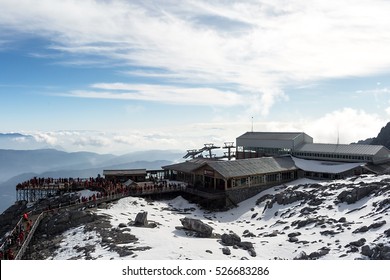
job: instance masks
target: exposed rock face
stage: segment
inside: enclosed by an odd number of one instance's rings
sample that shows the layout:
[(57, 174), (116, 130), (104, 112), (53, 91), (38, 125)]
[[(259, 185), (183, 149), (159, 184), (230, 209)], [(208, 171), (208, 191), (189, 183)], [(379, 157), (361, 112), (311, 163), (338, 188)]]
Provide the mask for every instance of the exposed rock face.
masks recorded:
[(241, 242), (241, 238), (236, 234), (235, 233), (232, 233), (228, 234), (224, 234), (221, 236), (221, 240), (224, 245), (229, 246), (233, 246), (239, 244)]
[[(87, 222), (84, 224), (83, 231), (86, 236), (91, 232), (96, 232), (101, 239), (98, 243), (102, 246), (110, 249), (108, 250), (117, 252), (120, 257), (125, 257), (134, 254), (135, 251), (147, 250), (151, 247), (135, 247), (135, 243), (138, 239), (133, 235), (129, 233), (130, 229), (122, 227), (113, 228), (107, 216), (99, 215), (94, 215), (94, 220), (91, 222)], [(54, 232), (60, 232), (63, 228), (58, 226), (55, 231), (46, 232), (47, 227), (57, 218), (57, 215), (47, 216), (45, 221), (38, 227), (38, 231), (35, 236), (32, 243), (30, 243), (30, 249), (25, 257), (29, 259), (46, 259), (55, 256), (55, 252), (60, 248), (60, 244), (63, 238), (60, 233), (54, 235)], [(77, 245), (72, 249), (75, 251), (74, 256), (70, 259), (97, 259), (92, 255), (95, 251), (95, 246), (91, 244), (82, 246)], [(72, 225), (76, 225), (78, 223), (72, 223)], [(69, 228), (64, 229), (68, 230)]]
[(139, 212), (136, 216), (134, 223), (134, 226), (145, 227), (148, 225), (147, 216), (148, 213), (146, 212)]
[(385, 127), (382, 127), (382, 128), (377, 136), (378, 137), (373, 138), (370, 144), (373, 145), (382, 145), (388, 148), (390, 148), (390, 122), (388, 122)]
[[(202, 216), (209, 220), (206, 224), (199, 220), (186, 218), (180, 220), (183, 226), (176, 229), (185, 229), (186, 239), (191, 242), (189, 237), (198, 236), (210, 236), (214, 238), (201, 242), (220, 242), (219, 250), (206, 250), (205, 255), (214, 254), (214, 257), (247, 259), (252, 257), (263, 258), (291, 258), (308, 260), (322, 258), (327, 254), (326, 258), (371, 259), (390, 260), (390, 232), (388, 220), (390, 207), (390, 177), (381, 181), (369, 183), (360, 182), (361, 176), (331, 183), (325, 186), (314, 184), (276, 187), (274, 194), (263, 195), (256, 203), (259, 207), (247, 208), (252, 211), (241, 217), (233, 215), (230, 219), (219, 218), (217, 213), (207, 212)], [(63, 240), (68, 240), (69, 235), (61, 235), (65, 230), (72, 229), (73, 234), (84, 238), (83, 242), (72, 246), (73, 252), (70, 259), (89, 259), (98, 258), (94, 246), (98, 244), (110, 251), (116, 252), (121, 257), (137, 257), (137, 251), (152, 249), (146, 246), (137, 248), (137, 238), (132, 231), (140, 232), (129, 227), (136, 223), (146, 231), (153, 226), (160, 226), (147, 218), (157, 216), (153, 210), (160, 211), (161, 208), (147, 208), (137, 200), (131, 203), (138, 206), (130, 210), (133, 221), (127, 217), (129, 212), (124, 213), (117, 228), (113, 228), (111, 212), (105, 216), (100, 214), (105, 212), (80, 205), (80, 209), (76, 210), (53, 209), (53, 212), (42, 221), (29, 250), (29, 259), (46, 259), (62, 253)], [(200, 217), (195, 208), (175, 209), (168, 207), (162, 211), (174, 211), (187, 216)], [(282, 247), (281, 254), (292, 248), (286, 255), (270, 256), (269, 244)], [(19, 213), (9, 220), (18, 220), (27, 206), (20, 204)], [(47, 209), (47, 201), (41, 200), (40, 209)], [(229, 221), (223, 228), (212, 224)], [(283, 207), (278, 206), (279, 203), (290, 203)], [(233, 229), (240, 235), (231, 232), (223, 234)], [(174, 235), (175, 238), (181, 238), (183, 234)], [(164, 219), (171, 226), (171, 219)], [(316, 238), (305, 239), (314, 234)], [(162, 218), (162, 227), (167, 226)], [(0, 223), (5, 221), (0, 215)], [(67, 202), (61, 198), (61, 204)], [(163, 217), (167, 213), (158, 213)], [(305, 250), (300, 255), (301, 247)], [(190, 254), (184, 257), (193, 258)], [(254, 248), (260, 252), (258, 256)], [(344, 238), (349, 234), (351, 238)], [(174, 212), (168, 212), (169, 216)]]
[(308, 255), (303, 251), (296, 257), (293, 259), (298, 260), (315, 260), (320, 258), (324, 256), (329, 253), (330, 249), (325, 247), (323, 248), (322, 248), (317, 251), (313, 252)]
[(309, 199), (314, 198), (312, 194), (301, 191), (296, 191), (292, 190), (294, 191), (283, 192), (276, 194), (274, 200), (280, 205), (285, 205), (290, 204), (297, 201)]
[(349, 244), (353, 246), (360, 247), (364, 245), (366, 241), (366, 239), (364, 238), (362, 238), (356, 241), (350, 242)]
[(352, 232), (355, 233), (362, 233), (366, 232), (371, 229), (376, 229), (381, 227), (386, 224), (386, 221), (383, 220), (383, 221), (376, 222), (372, 224), (369, 226), (363, 226), (359, 228)]
[(390, 246), (385, 245), (381, 244), (377, 244), (371, 247), (367, 245), (364, 245), (361, 249), (361, 254), (369, 258), (369, 259), (378, 260), (390, 260)]
[[(257, 257), (255, 256), (257, 255), (254, 249), (253, 243), (249, 242), (245, 242), (241, 241), (241, 238), (235, 233), (231, 233), (227, 234), (223, 234), (221, 237), (221, 243), (224, 245), (229, 246), (233, 246), (236, 248), (241, 248), (248, 251), (249, 255), (253, 257)], [(225, 250), (227, 249), (225, 248), (224, 248)], [(230, 248), (229, 251), (230, 253)]]
[(45, 210), (52, 209), (65, 206), (72, 204), (73, 204), (77, 201), (79, 201), (79, 196), (75, 194), (64, 194), (64, 195), (48, 198), (44, 198), (40, 199), (33, 205), (32, 210), (37, 213), (41, 212)]
[(347, 190), (343, 191), (338, 195), (338, 199), (342, 202), (346, 202), (348, 204), (352, 204), (361, 199), (367, 196), (380, 187), (380, 186), (375, 184), (371, 184), (371, 185), (355, 187), (351, 190)]
[(200, 220), (186, 217), (181, 219), (180, 220), (184, 228), (190, 230), (197, 232), (198, 236), (203, 237), (210, 237), (212, 234), (213, 229), (211, 226), (204, 223)]
[(2, 237), (8, 232), (11, 231), (18, 222), (27, 208), (27, 201), (18, 201), (13, 205), (11, 206), (3, 212), (0, 216), (0, 242)]
[(41, 222), (39, 227), (39, 231), (47, 235), (48, 236), (52, 236), (60, 234), (71, 228), (72, 228), (92, 222), (97, 219), (97, 215), (94, 213), (89, 211), (71, 210), (65, 209), (67, 210), (62, 210), (52, 214), (44, 218)]

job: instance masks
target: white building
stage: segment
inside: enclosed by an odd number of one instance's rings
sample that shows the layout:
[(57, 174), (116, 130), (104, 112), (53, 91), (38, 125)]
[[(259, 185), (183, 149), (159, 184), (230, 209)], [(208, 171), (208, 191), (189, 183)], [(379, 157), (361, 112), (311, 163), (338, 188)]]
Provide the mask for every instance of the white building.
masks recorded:
[(386, 147), (378, 145), (348, 144), (325, 144), (313, 143), (313, 138), (302, 132), (248, 132), (236, 138), (237, 153), (237, 159), (251, 158), (255, 157), (270, 156), (285, 155), (289, 154), (299, 158), (328, 161), (341, 162), (360, 162), (378, 164), (390, 161), (390, 151)]

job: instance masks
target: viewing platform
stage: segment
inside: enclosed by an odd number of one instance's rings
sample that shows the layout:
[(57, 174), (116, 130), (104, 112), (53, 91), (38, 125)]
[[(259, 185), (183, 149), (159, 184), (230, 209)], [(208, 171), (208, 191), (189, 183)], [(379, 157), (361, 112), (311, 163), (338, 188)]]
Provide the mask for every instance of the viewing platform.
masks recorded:
[(26, 252), (31, 241), (41, 221), (47, 216), (54, 212), (67, 209), (72, 210), (97, 207), (99, 204), (107, 203), (127, 197), (138, 197), (153, 196), (173, 193), (180, 194), (187, 194), (207, 200), (214, 200), (223, 199), (227, 196), (224, 192), (216, 191), (208, 191), (191, 187), (182, 182), (165, 180), (160, 182), (133, 182), (117, 183), (100, 178), (78, 179), (68, 179), (34, 178), (16, 186), (17, 196), (18, 200), (25, 200), (29, 202), (34, 202), (43, 199), (84, 190), (95, 191), (88, 197), (81, 197), (78, 199), (71, 199), (65, 203), (61, 203), (54, 205), (50, 205), (49, 209), (45, 209), (40, 211), (28, 211), (28, 221), (21, 218), (10, 233), (2, 238), (2, 244), (0, 245), (1, 259), (13, 259), (20, 260)]

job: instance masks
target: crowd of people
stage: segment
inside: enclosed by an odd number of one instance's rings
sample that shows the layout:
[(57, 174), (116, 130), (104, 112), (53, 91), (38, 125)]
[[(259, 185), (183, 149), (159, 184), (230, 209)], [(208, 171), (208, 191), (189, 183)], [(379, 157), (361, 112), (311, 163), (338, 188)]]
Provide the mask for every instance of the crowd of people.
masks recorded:
[[(165, 189), (175, 189), (182, 186), (179, 184), (169, 182), (165, 180), (136, 183), (131, 185), (126, 185), (126, 183), (114, 180), (107, 180), (101, 177), (84, 179), (76, 178), (61, 178), (57, 179), (49, 178), (39, 178), (35, 177), (27, 181), (20, 183), (16, 186), (17, 190), (30, 189), (46, 187), (58, 188), (59, 189), (64, 188), (70, 191), (84, 189), (94, 190), (100, 192), (100, 197), (105, 197), (111, 195), (122, 194), (126, 194), (130, 192), (157, 191)], [(87, 201), (84, 198), (83, 201)]]
[[(35, 177), (17, 185), (17, 190), (40, 188), (44, 187), (61, 188), (65, 188), (70, 192), (77, 190), (89, 190), (94, 192), (83, 192), (84, 195), (80, 195), (79, 199), (77, 203), (83, 203), (92, 202), (95, 206), (99, 200), (115, 196), (124, 196), (155, 193), (176, 190), (183, 190), (186, 186), (181, 183), (176, 183), (165, 180), (156, 180), (145, 182), (131, 183), (131, 184), (114, 180), (107, 180), (101, 177), (84, 179), (76, 178), (59, 178), (59, 179)], [(29, 213), (25, 213), (11, 233), (6, 236), (5, 240), (0, 247), (0, 259), (4, 259), (11, 260), (15, 258), (14, 253), (18, 251), (31, 229), (32, 225), (32, 220), (28, 218)], [(65, 206), (60, 204), (58, 208)], [(48, 211), (54, 210), (49, 207)]]
[(18, 184), (15, 188), (20, 189), (50, 187), (54, 187), (70, 189), (83, 188), (97, 187), (104, 184), (105, 179), (101, 177), (94, 178), (92, 177), (86, 179), (74, 178), (45, 178), (36, 177)]

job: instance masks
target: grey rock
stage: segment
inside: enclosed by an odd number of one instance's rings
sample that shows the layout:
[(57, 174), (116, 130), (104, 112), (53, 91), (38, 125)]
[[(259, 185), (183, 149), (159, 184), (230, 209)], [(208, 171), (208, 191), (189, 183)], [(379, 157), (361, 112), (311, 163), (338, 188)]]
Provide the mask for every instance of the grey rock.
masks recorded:
[(250, 242), (239, 242), (241, 243), (237, 244), (239, 247), (245, 250), (249, 250), (254, 248), (252, 243)]
[(288, 241), (292, 243), (298, 242), (298, 238), (296, 237), (289, 237)]
[(231, 252), (229, 248), (228, 247), (224, 247), (223, 249), (222, 247), (222, 251), (224, 255), (231, 255)]
[(317, 210), (317, 208), (311, 207), (305, 207), (303, 208), (302, 208), (300, 212), (303, 214), (309, 214), (316, 210)]
[(294, 237), (299, 236), (302, 234), (299, 232), (291, 232), (293, 233), (289, 233), (288, 236), (289, 237)]
[(352, 204), (365, 197), (369, 195), (377, 189), (379, 188), (379, 185), (374, 184), (370, 184), (370, 185), (356, 187), (351, 190), (345, 190), (341, 192), (338, 196), (339, 201), (341, 202), (345, 202), (348, 204)]
[(248, 230), (245, 230), (243, 233), (243, 237), (255, 237), (257, 236)]
[(241, 242), (241, 238), (236, 234), (235, 233), (231, 233), (229, 234), (224, 234), (221, 236), (221, 240), (224, 245), (231, 246), (237, 245)]
[(324, 236), (330, 235), (332, 236), (340, 233), (341, 232), (337, 232), (333, 230), (324, 230), (326, 231), (321, 231), (320, 234), (322, 235), (326, 235)]
[(373, 252), (369, 245), (366, 245), (362, 246), (361, 250), (361, 254), (370, 258), (372, 256)]
[(134, 226), (145, 227), (148, 225), (147, 216), (148, 213), (146, 212), (139, 212), (136, 216), (134, 223)]
[(369, 229), (374, 229), (379, 228), (386, 224), (386, 221), (382, 220), (384, 221), (381, 221), (374, 223), (369, 226)]
[(370, 229), (366, 226), (363, 226), (353, 231), (353, 233), (363, 233), (368, 231)]
[(325, 255), (329, 253), (330, 249), (326, 248), (323, 248), (319, 250), (310, 254), (309, 254), (308, 258), (312, 260), (318, 259)]
[(346, 218), (345, 217), (341, 217), (338, 221), (340, 223), (345, 223), (346, 222)]
[(352, 246), (360, 247), (364, 245), (366, 241), (366, 239), (364, 238), (362, 238), (360, 239), (356, 241), (355, 241), (348, 243)]
[(249, 253), (251, 257), (256, 257), (257, 255), (254, 249), (252, 248), (248, 250), (248, 254)]
[(200, 220), (186, 217), (181, 219), (180, 220), (184, 228), (190, 230), (194, 231), (199, 235), (197, 236), (205, 237), (209, 237), (212, 235), (213, 229), (210, 225), (204, 223)]

